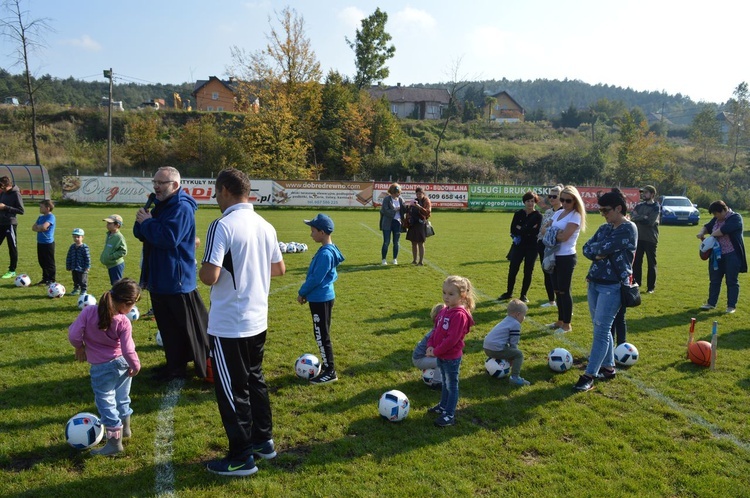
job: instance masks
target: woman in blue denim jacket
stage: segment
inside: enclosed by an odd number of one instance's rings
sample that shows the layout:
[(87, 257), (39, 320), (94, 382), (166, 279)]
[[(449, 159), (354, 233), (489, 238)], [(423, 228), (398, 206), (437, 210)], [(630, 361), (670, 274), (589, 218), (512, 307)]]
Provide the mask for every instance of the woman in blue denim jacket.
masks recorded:
[(632, 266), (637, 244), (637, 227), (626, 218), (627, 204), (624, 196), (619, 189), (613, 189), (598, 198), (599, 210), (606, 221), (583, 247), (583, 255), (592, 261), (587, 277), (588, 285), (588, 303), (593, 325), (593, 340), (587, 368), (574, 387), (575, 391), (587, 391), (593, 388), (595, 377), (610, 379), (615, 378), (614, 357), (614, 341), (610, 331), (613, 321), (621, 306), (621, 284), (632, 282)]

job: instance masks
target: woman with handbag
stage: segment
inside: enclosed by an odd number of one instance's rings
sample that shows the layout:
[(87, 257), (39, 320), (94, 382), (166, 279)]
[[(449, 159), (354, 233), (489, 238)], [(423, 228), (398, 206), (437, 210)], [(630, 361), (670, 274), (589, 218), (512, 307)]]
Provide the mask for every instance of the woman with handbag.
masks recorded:
[(637, 227), (626, 217), (627, 206), (625, 197), (620, 190), (616, 188), (598, 198), (599, 212), (607, 220), (583, 246), (583, 255), (592, 261), (587, 277), (588, 287), (588, 303), (593, 326), (593, 340), (587, 368), (574, 387), (575, 391), (587, 391), (593, 388), (595, 378), (608, 380), (615, 377), (614, 342), (611, 332), (611, 326), (623, 303), (623, 286), (630, 288), (632, 281), (632, 266), (637, 244)]
[(407, 214), (408, 224), (406, 239), (412, 242), (413, 265), (422, 266), (424, 257), (425, 249), (424, 245), (427, 237), (427, 228), (428, 220), (431, 214), (431, 201), (424, 193), (422, 187), (416, 187), (415, 192), (416, 198), (408, 208)]
[(401, 188), (399, 184), (393, 182), (390, 186), (387, 191), (389, 195), (384, 198), (380, 210), (380, 228), (383, 233), (383, 242), (381, 250), (382, 265), (387, 265), (386, 259), (392, 236), (393, 242), (393, 264), (398, 265), (397, 259), (399, 251), (399, 242), (402, 229), (402, 225), (406, 212), (406, 206), (403, 200), (400, 196)]

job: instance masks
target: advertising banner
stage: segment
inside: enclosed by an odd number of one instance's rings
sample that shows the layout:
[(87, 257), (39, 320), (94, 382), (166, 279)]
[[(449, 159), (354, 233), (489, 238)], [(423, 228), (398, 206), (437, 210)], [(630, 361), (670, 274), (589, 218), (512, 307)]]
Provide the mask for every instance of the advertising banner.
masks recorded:
[[(151, 178), (96, 177), (92, 176), (65, 176), (62, 180), (63, 199), (79, 202), (136, 204), (145, 204), (149, 194), (153, 192)], [(216, 205), (216, 201), (213, 197), (215, 190), (215, 179), (203, 179), (181, 178), (181, 188), (194, 198), (198, 204)], [(250, 201), (255, 204), (272, 205), (272, 180), (257, 180), (251, 182), (251, 194)]]
[[(546, 197), (549, 193), (551, 186), (488, 185), (472, 184), (469, 188), (469, 207), (473, 209), (486, 209), (517, 210), (523, 208), (522, 196), (529, 191), (535, 192), (540, 198), (538, 209), (542, 211), (548, 209), (550, 205)], [(598, 196), (611, 190), (611, 187), (577, 187), (587, 211), (593, 212), (598, 210), (597, 200)], [(622, 188), (621, 190), (626, 198), (629, 211), (640, 199), (639, 190), (635, 188)]]
[(343, 207), (370, 207), (373, 193), (373, 182), (325, 181), (288, 181), (278, 180), (273, 182), (273, 204), (279, 206), (320, 206)]
[[(430, 200), (432, 204), (432, 208), (464, 208), (468, 207), (468, 184), (462, 184), (417, 183), (399, 183), (401, 190), (401, 196), (406, 202), (410, 202), (416, 198), (414, 190), (418, 187), (421, 187), (426, 195)], [(387, 191), (391, 184), (390, 182), (375, 182), (373, 191), (372, 200), (373, 206), (378, 207), (382, 205), (382, 200), (388, 195)]]

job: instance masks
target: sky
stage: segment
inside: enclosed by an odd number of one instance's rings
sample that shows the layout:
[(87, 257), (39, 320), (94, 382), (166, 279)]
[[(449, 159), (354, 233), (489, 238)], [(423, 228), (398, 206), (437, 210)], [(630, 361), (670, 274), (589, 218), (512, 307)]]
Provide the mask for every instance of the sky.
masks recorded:
[[(45, 45), (30, 56), (33, 75), (105, 81), (102, 70), (112, 68), (116, 83), (192, 83), (213, 76), (225, 79), (232, 64), (231, 46), (253, 52), (265, 48), (272, 25), (278, 27), (277, 16), (287, 5), (305, 20), (305, 31), (325, 75), (331, 68), (351, 77), (355, 74), (355, 57), (345, 38), (352, 40), (363, 19), (379, 8), (388, 14), (387, 30), (397, 51), (388, 64), (390, 75), (383, 83), (387, 85), (447, 82), (453, 80), (501, 80), (567, 79), (686, 96), (697, 102), (726, 102), (740, 82), (750, 81), (750, 66), (745, 55), (750, 4), (733, 0), (714, 0), (706, 4), (672, 0), (444, 0), (382, 1), (326, 0), (250, 1), (234, 0), (129, 0), (122, 2), (82, 0), (20, 0), (30, 20), (43, 18), (52, 29), (43, 36)], [(15, 44), (5, 36), (0, 39), (0, 67), (16, 75), (23, 70), (16, 62)]]

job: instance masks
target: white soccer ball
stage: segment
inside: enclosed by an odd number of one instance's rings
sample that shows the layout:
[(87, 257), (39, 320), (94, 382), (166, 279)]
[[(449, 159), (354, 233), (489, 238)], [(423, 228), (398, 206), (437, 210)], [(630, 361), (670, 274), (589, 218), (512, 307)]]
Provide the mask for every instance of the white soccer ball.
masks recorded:
[(430, 368), (422, 370), (422, 378), (423, 382), (429, 386), (437, 385), (442, 383), (441, 380), (441, 376), (439, 370), (434, 368)]
[(280, 250), (282, 253), (286, 253), (287, 251), (287, 244), (283, 242), (279, 242), (279, 246)]
[(498, 360), (494, 358), (487, 358), (485, 361), (485, 367), (489, 375), (496, 378), (502, 378), (507, 376), (510, 372), (511, 367), (510, 363), (505, 360)]
[(410, 403), (407, 397), (403, 392), (396, 390), (390, 390), (381, 395), (378, 405), (379, 414), (384, 418), (392, 422), (397, 422), (402, 420), (407, 417), (410, 409)]
[(97, 300), (93, 295), (89, 294), (81, 294), (77, 302), (77, 306), (82, 309), (88, 306), (97, 305)]
[(297, 251), (297, 247), (295, 242), (290, 242), (287, 244), (286, 251), (288, 253), (296, 253)]
[(48, 297), (53, 298), (60, 298), (64, 296), (66, 292), (65, 287), (61, 284), (56, 282), (49, 285), (47, 292)]
[(298, 252), (305, 252), (309, 249), (308, 248), (307, 244), (303, 243), (300, 243), (298, 246)]
[(87, 412), (83, 412), (75, 415), (67, 421), (65, 428), (65, 435), (67, 443), (71, 446), (77, 449), (85, 449), (94, 446), (100, 442), (104, 435), (104, 428), (99, 418), (93, 414)]
[(137, 307), (138, 306), (133, 306), (133, 307), (126, 315), (131, 322), (137, 321), (140, 317), (140, 313)]
[(156, 333), (155, 340), (156, 344), (160, 347), (163, 347), (163, 342), (162, 337), (159, 330), (158, 329)]
[(614, 353), (615, 361), (619, 364), (627, 366), (630, 366), (636, 363), (639, 357), (638, 349), (633, 345), (629, 343), (623, 343), (615, 348)]
[(22, 275), (18, 275), (15, 279), (15, 286), (20, 287), (27, 287), (31, 285), (31, 279), (29, 275), (25, 274), (20, 274)]
[(306, 353), (297, 358), (294, 367), (296, 375), (300, 378), (308, 380), (316, 377), (320, 374), (322, 366), (318, 358), (312, 354)]
[(573, 359), (571, 353), (567, 350), (563, 348), (554, 348), (548, 355), (547, 360), (549, 368), (556, 372), (564, 372), (569, 370), (573, 364)]

